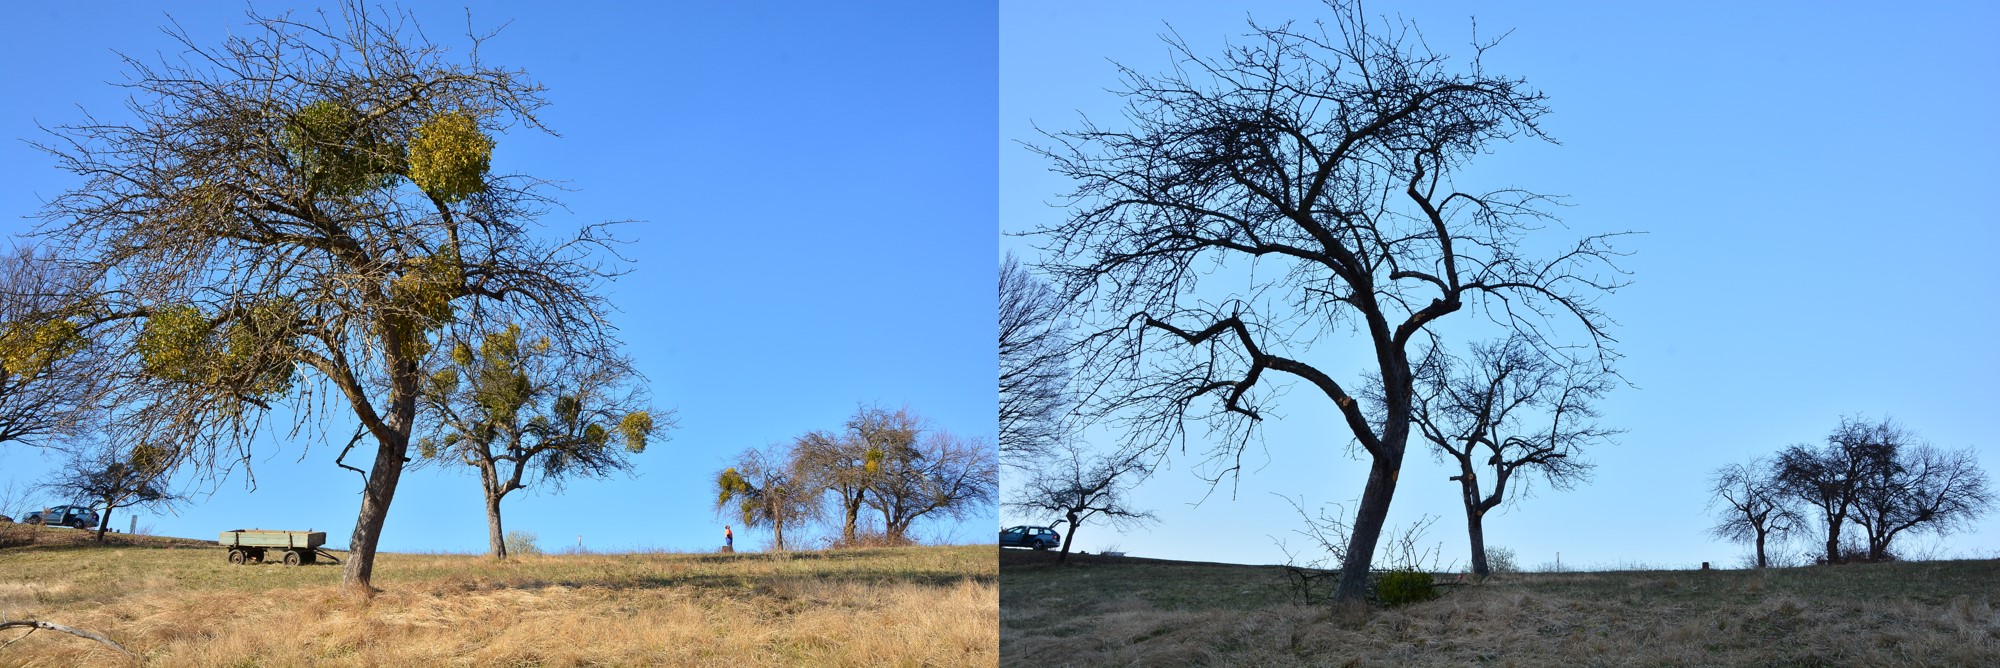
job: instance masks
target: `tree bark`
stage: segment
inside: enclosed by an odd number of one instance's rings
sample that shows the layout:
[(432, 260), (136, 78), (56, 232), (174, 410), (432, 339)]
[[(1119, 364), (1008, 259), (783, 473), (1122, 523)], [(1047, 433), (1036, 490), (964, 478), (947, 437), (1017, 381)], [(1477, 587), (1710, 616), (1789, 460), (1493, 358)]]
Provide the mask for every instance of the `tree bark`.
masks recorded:
[(1766, 533), (1761, 527), (1757, 527), (1755, 542), (1756, 554), (1756, 567), (1759, 569), (1764, 569), (1768, 567), (1768, 561), (1766, 555)]
[(489, 531), (490, 552), (492, 557), (497, 560), (504, 560), (508, 555), (505, 543), (500, 508), (501, 496), (488, 491), (486, 495), (486, 509)]
[(1483, 510), (1474, 505), (1466, 508), (1471, 557), (1473, 573), (1480, 578), (1485, 578), (1491, 574), (1483, 541)]
[(106, 532), (108, 528), (113, 506), (107, 502), (105, 511), (100, 518), (100, 522), (96, 530), (95, 540), (100, 544), (104, 542)]
[(1067, 556), (1072, 548), (1073, 536), (1078, 527), (1078, 521), (1075, 512), (1070, 512), (1067, 517), (1068, 525), (1058, 558), (1058, 563), (1066, 563)]
[(340, 591), (345, 596), (367, 598), (377, 592), (372, 586), (372, 567), (380, 534), (406, 462), (407, 438), (378, 440), (377, 453), (365, 487), (357, 521), (350, 540), (350, 555), (344, 567)]
[(45, 629), (69, 634), (101, 643), (128, 656), (137, 656), (120, 644), (103, 635), (90, 631), (55, 623), (35, 620), (0, 620), (0, 629), (23, 627), (34, 629)]
[(1384, 452), (1374, 457), (1352, 529), (1339, 581), (1333, 598), (1336, 603), (1365, 601), (1373, 556), (1394, 494), (1402, 456), (1403, 441), (1383, 439)]
[(775, 549), (781, 552), (785, 550), (785, 545), (783, 535), (783, 522), (773, 522), (774, 532)]

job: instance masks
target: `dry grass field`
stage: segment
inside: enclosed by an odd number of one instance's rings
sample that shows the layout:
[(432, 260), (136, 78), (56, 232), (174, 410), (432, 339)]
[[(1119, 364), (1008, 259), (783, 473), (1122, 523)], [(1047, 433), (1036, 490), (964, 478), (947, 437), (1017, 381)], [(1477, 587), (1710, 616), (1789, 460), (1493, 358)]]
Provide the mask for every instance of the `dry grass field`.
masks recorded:
[(529, 556), (498, 563), (473, 555), (383, 554), (376, 563), (376, 585), (385, 591), (365, 603), (338, 597), (339, 566), (228, 565), (220, 548), (197, 541), (120, 536), (109, 546), (84, 545), (85, 532), (0, 525), (0, 574), (0, 616), (56, 622), (106, 634), (140, 656), (130, 660), (97, 643), (51, 631), (0, 631), (0, 667), (96, 665), (195, 666), (767, 666), (927, 666), (994, 665), (997, 660), (997, 565), (990, 546), (892, 548), (776, 554), (600, 554)]
[(1042, 665), (1257, 666), (2000, 666), (2000, 560), (1923, 562), (1745, 571), (1650, 571), (1501, 575), (1479, 585), (1454, 587), (1438, 600), (1354, 616), (1337, 614), (1327, 605), (1296, 605), (1280, 568), (1095, 557), (1056, 567), (1050, 556), (1003, 550), (1001, 570), (1001, 660)]

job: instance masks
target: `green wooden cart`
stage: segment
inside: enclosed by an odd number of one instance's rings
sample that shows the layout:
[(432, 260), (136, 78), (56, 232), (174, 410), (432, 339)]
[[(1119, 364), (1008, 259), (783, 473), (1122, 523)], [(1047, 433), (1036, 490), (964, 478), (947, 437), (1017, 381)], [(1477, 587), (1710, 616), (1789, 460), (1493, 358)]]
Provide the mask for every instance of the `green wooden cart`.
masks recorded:
[(332, 560), (333, 556), (319, 549), (325, 542), (325, 532), (248, 529), (222, 532), (219, 544), (229, 548), (228, 562), (237, 565), (262, 563), (271, 551), (281, 551), (284, 565), (293, 566), (316, 563), (321, 554)]

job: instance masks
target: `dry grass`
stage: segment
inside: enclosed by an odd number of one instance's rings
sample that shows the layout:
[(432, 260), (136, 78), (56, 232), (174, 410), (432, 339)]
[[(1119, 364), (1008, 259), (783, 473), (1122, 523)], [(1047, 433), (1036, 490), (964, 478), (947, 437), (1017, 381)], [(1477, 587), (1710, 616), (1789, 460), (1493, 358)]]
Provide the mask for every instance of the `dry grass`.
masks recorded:
[(1367, 613), (1361, 618), (1337, 615), (1326, 605), (1293, 605), (1278, 568), (1098, 559), (1065, 568), (1019, 557), (1002, 559), (1002, 659), (1057, 665), (1374, 666), (1396, 665), (1603, 666), (2000, 666), (2000, 616), (1994, 608), (2000, 561), (1928, 562), (1752, 571), (1665, 571), (1498, 576), (1482, 585), (1455, 588), (1440, 600)]
[(219, 548), (86, 547), (37, 545), (0, 550), (0, 613), (12, 619), (38, 618), (102, 632), (143, 656), (131, 662), (94, 643), (44, 630), (0, 650), (0, 667), (85, 665), (232, 666), (350, 665), (357, 666), (813, 665), (993, 665), (997, 660), (997, 563), (986, 547), (919, 547), (764, 555), (598, 554), (525, 557), (497, 564), (482, 556), (384, 554), (376, 562), (376, 584), (385, 592), (364, 603), (337, 596), (338, 566), (229, 566)]

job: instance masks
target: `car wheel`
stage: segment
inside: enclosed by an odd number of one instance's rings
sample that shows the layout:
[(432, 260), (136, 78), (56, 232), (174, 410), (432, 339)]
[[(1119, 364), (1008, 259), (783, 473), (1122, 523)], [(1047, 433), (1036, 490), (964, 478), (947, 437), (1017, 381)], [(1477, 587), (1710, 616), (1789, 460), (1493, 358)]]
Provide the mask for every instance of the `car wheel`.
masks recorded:
[(80, 519), (73, 519), (69, 522), (68, 526), (75, 529), (84, 529), (87, 525)]

